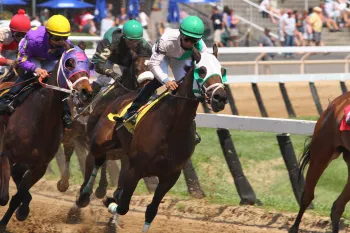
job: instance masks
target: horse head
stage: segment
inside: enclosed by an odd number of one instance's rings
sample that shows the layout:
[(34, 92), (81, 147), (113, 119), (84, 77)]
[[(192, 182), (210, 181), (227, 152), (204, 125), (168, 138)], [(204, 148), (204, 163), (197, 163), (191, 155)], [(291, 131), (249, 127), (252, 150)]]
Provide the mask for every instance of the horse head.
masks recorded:
[(62, 56), (59, 64), (59, 68), (57, 76), (57, 85), (62, 88), (69, 89), (73, 95), (75, 99), (75, 105), (78, 102), (82, 104), (86, 104), (89, 103), (92, 97), (92, 88), (89, 82), (90, 73), (90, 69), (91, 65), (84, 51), (86, 47), (85, 43), (82, 41), (76, 46), (72, 46), (65, 42), (64, 46), (66, 51)]
[(226, 80), (226, 69), (223, 68), (217, 59), (218, 49), (215, 44), (213, 47), (213, 54), (207, 53), (199, 53), (197, 49), (193, 46), (193, 59), (196, 63), (194, 69), (194, 78), (198, 85), (199, 93), (205, 97), (207, 101), (211, 106), (214, 112), (218, 112), (224, 109), (225, 105), (227, 102), (227, 97), (225, 89), (223, 84)]
[(141, 54), (137, 55), (132, 49), (131, 52), (133, 61), (133, 65), (134, 73), (137, 83), (138, 88), (142, 88), (143, 87), (150, 81), (154, 79), (154, 77), (153, 73), (149, 70), (148, 65), (150, 57), (150, 56), (146, 54), (144, 55)]

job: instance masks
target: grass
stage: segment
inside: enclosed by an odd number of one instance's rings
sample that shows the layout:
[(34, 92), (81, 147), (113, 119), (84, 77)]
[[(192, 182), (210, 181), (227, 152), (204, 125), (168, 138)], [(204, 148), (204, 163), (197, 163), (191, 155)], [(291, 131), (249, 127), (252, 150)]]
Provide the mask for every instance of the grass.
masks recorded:
[[(244, 172), (255, 192), (257, 197), (262, 201), (264, 208), (285, 211), (297, 212), (299, 208), (294, 196), (287, 171), (285, 165), (281, 156), (275, 134), (269, 133), (238, 131), (230, 131), (234, 144), (236, 150), (242, 165)], [(198, 145), (192, 158), (192, 161), (196, 169), (202, 187), (207, 196), (206, 198), (208, 202), (222, 204), (238, 205), (240, 201), (238, 194), (224, 157), (216, 134), (216, 130), (210, 129), (199, 128), (198, 131), (202, 138), (202, 142)], [(331, 163), (321, 178), (316, 189), (316, 196), (314, 202), (315, 209), (307, 212), (313, 212), (321, 215), (328, 216), (333, 202), (341, 192), (345, 184), (347, 175), (347, 168), (345, 162), (340, 158)], [(181, 176), (178, 182), (172, 189), (169, 194), (184, 199), (190, 198), (187, 194), (187, 188), (183, 176)], [(302, 152), (306, 136), (292, 135), (291, 138), (297, 158)], [(72, 166), (72, 183), (81, 184), (82, 180), (81, 174), (78, 170), (77, 162), (75, 157), (73, 157)], [(143, 194), (147, 193), (144, 183), (140, 182), (135, 193), (138, 194)], [(345, 219), (350, 219), (350, 210), (348, 207), (344, 214)], [(48, 175), (49, 178), (58, 180), (56, 175)], [(57, 167), (54, 162), (53, 168), (57, 175)], [(318, 120), (314, 116), (308, 120)], [(299, 119), (307, 119), (303, 117)]]

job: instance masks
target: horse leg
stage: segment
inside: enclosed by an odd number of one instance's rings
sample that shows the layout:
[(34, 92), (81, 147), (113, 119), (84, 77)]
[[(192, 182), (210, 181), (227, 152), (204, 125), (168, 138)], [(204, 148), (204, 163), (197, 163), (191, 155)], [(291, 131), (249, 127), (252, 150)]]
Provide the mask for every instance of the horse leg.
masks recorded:
[[(29, 170), (26, 171), (19, 185), (19, 188), (15, 195), (13, 196), (12, 197), (7, 211), (3, 217), (0, 222), (0, 225), (2, 225), (6, 227), (11, 217), (15, 211), (26, 198), (24, 197), (28, 197), (29, 189), (38, 181), (43, 177), (46, 171), (48, 164), (44, 165), (33, 167)], [(28, 209), (28, 213), (29, 215), (29, 211)]]
[[(28, 217), (29, 213), (29, 205), (32, 198), (31, 194), (28, 192), (23, 195), (22, 203), (16, 211), (16, 217), (18, 221), (23, 221)], [(14, 164), (12, 168), (11, 175), (16, 185), (17, 189), (19, 189), (20, 185), (21, 182), (24, 175), (28, 169), (25, 165), (23, 165), (16, 163), (18, 164)]]
[(86, 137), (82, 136), (78, 136), (80, 137), (76, 137), (73, 141), (75, 148), (75, 152), (77, 156), (81, 172), (84, 177), (85, 171), (85, 164), (86, 158), (89, 152), (89, 149)]
[[(135, 168), (130, 168), (123, 176), (125, 180), (124, 179), (124, 184), (121, 192), (118, 192), (119, 187), (115, 192), (114, 194), (114, 198), (106, 198), (104, 201), (104, 205), (109, 208), (108, 209), (110, 213), (114, 214), (117, 222), (119, 218), (119, 215), (124, 215), (129, 211), (129, 207), (131, 199), (132, 196), (140, 179), (140, 175), (138, 173)], [(119, 205), (116, 204), (117, 199), (119, 200), (118, 203)]]
[(298, 232), (302, 217), (304, 213), (307, 208), (311, 203), (314, 198), (314, 193), (316, 185), (319, 179), (331, 160), (335, 152), (335, 148), (331, 145), (324, 145), (323, 147), (317, 146), (326, 143), (316, 141), (312, 141), (311, 146), (309, 152), (306, 152), (310, 158), (310, 164), (307, 172), (304, 190), (301, 199), (299, 212), (295, 221), (293, 225), (289, 231), (289, 233), (296, 233)]
[(69, 186), (70, 172), (70, 163), (71, 157), (73, 154), (75, 148), (73, 143), (71, 141), (63, 140), (63, 145), (65, 158), (64, 169), (61, 177), (61, 181), (60, 179), (57, 184), (57, 189), (61, 192), (66, 192)]
[(101, 175), (98, 188), (97, 188), (95, 192), (95, 196), (100, 199), (102, 199), (106, 194), (106, 190), (108, 185), (107, 176), (107, 170), (106, 166), (107, 161), (102, 165), (101, 170)]
[(350, 198), (350, 151), (345, 151), (347, 152), (343, 152), (343, 157), (348, 166), (348, 180), (342, 192), (335, 202), (333, 204), (332, 210), (331, 210), (332, 230), (333, 233), (338, 233), (339, 231), (339, 222), (342, 215), (345, 209), (346, 204), (349, 202)]
[(159, 183), (155, 191), (155, 193), (151, 203), (148, 206), (145, 215), (145, 222), (144, 227), (142, 232), (147, 232), (149, 229), (152, 222), (157, 214), (158, 210), (158, 208), (163, 198), (170, 189), (174, 186), (178, 179), (181, 173), (181, 170), (177, 172), (168, 177), (164, 178), (163, 177), (159, 178)]
[(90, 201), (90, 197), (93, 191), (93, 187), (99, 168), (105, 163), (106, 159), (106, 153), (103, 154), (97, 158), (94, 159), (93, 155), (90, 152), (86, 160), (86, 166), (85, 179), (83, 185), (81, 186), (81, 190), (79, 198), (76, 201), (77, 206), (81, 208), (82, 208), (86, 207), (89, 203)]

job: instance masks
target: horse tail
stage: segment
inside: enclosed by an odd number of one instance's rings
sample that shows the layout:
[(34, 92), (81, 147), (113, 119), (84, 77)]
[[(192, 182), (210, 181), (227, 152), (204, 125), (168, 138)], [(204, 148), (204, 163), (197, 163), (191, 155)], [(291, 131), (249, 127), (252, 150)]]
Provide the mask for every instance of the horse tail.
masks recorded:
[(300, 182), (300, 179), (305, 170), (306, 166), (309, 164), (310, 160), (310, 147), (312, 140), (312, 135), (305, 140), (304, 149), (301, 157), (299, 162), (300, 166), (299, 174), (298, 179)]
[(10, 165), (8, 157), (3, 153), (1, 153), (0, 156), (0, 203), (3, 197), (4, 198), (8, 197), (9, 186), (10, 174), (11, 174), (10, 169)]

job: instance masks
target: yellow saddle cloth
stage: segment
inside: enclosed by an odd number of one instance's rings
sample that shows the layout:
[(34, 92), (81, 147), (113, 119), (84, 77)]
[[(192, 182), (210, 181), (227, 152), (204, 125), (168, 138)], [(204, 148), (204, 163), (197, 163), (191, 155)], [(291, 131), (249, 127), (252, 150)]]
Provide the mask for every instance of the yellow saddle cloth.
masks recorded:
[[(125, 122), (124, 125), (127, 129), (129, 132), (133, 134), (135, 129), (142, 118), (147, 112), (163, 98), (169, 94), (169, 92), (166, 93), (155, 100), (149, 103), (148, 103), (140, 108), (136, 116), (136, 122), (137, 123), (133, 124), (129, 121), (130, 122)], [(115, 122), (114, 117), (120, 117), (124, 115), (127, 111), (127, 110), (131, 105), (133, 103), (130, 103), (124, 107), (120, 112), (120, 113), (115, 114), (113, 113), (109, 113), (108, 115), (108, 119), (111, 121)]]

